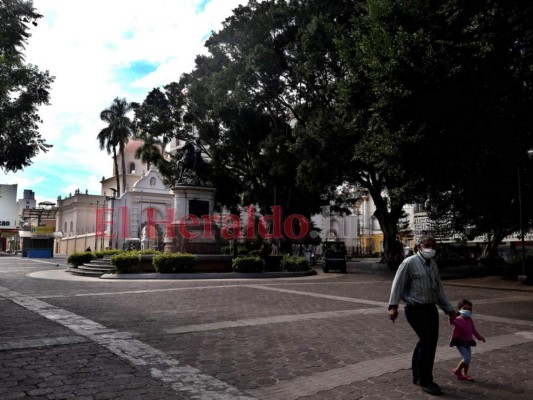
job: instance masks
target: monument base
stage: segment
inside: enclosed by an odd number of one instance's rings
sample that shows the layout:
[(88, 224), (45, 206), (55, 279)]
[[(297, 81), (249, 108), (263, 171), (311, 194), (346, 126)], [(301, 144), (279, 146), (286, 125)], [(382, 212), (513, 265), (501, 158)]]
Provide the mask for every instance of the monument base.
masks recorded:
[(165, 252), (175, 252), (188, 253), (200, 255), (216, 255), (221, 253), (221, 247), (220, 228), (211, 220), (214, 210), (214, 201), (216, 189), (210, 187), (198, 186), (180, 185), (173, 188), (174, 198), (174, 213), (173, 229), (174, 237), (165, 242)]
[[(199, 254), (197, 257), (197, 261), (193, 271), (195, 272), (232, 272), (232, 263), (233, 257), (229, 255), (217, 254)], [(153, 255), (143, 255), (141, 258), (141, 263), (131, 272), (142, 273), (151, 273), (156, 272), (153, 263)]]
[(232, 272), (232, 256), (228, 255), (214, 254), (199, 254), (197, 257), (197, 263), (194, 269), (195, 272)]
[(220, 231), (217, 225), (209, 226), (209, 229), (205, 228), (204, 224), (202, 223), (192, 226), (186, 223), (180, 223), (173, 226), (174, 236), (173, 240), (165, 243), (165, 252), (175, 252), (197, 254), (211, 254), (209, 255), (221, 254), (221, 248)]

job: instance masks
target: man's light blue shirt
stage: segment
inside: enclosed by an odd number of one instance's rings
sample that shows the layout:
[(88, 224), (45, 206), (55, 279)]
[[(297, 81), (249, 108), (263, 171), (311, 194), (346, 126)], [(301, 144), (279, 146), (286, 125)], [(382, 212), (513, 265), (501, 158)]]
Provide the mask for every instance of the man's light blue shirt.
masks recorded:
[(419, 253), (406, 258), (399, 267), (392, 284), (389, 305), (398, 305), (402, 299), (406, 304), (436, 304), (447, 313), (453, 310), (453, 306), (449, 302), (444, 291), (437, 266), (434, 260), (427, 260)]

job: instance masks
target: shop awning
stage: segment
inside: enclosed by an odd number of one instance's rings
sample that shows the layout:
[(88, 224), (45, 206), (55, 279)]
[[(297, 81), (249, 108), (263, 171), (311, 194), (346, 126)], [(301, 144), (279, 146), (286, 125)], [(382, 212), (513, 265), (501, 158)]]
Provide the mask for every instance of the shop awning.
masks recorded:
[(29, 218), (27, 219), (37, 218), (39, 221), (43, 219), (55, 219), (58, 208), (54, 207), (49, 207), (51, 208), (42, 208), (24, 209), (23, 212), (22, 217), (25, 219)]

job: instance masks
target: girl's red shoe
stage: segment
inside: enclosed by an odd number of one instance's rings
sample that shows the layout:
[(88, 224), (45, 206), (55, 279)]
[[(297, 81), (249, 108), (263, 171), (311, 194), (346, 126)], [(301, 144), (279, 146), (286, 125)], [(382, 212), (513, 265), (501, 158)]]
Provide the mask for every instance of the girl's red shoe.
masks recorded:
[(459, 371), (456, 367), (453, 371), (454, 375), (456, 376), (458, 380), (465, 380), (465, 378), (461, 371)]

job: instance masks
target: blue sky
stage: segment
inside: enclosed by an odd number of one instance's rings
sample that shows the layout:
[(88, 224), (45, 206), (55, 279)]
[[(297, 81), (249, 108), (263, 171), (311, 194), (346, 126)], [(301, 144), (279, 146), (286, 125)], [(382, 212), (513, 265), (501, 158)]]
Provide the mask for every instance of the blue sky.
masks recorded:
[(24, 189), (34, 190), (38, 201), (55, 201), (58, 196), (66, 197), (77, 189), (94, 194), (100, 194), (100, 180), (111, 175), (112, 161), (105, 151), (100, 151), (96, 136), (105, 125), (99, 118), (100, 111), (109, 106), (115, 97), (124, 97), (129, 101), (142, 101), (150, 90), (178, 80), (181, 74), (192, 70), (196, 54), (205, 53), (204, 42), (211, 32), (219, 30), (224, 19), (231, 15), (233, 9), (248, 0), (104, 0), (33, 0), (34, 7), (42, 16), (37, 27), (31, 29), (32, 36), (26, 48), (26, 61), (49, 71), (56, 78), (51, 89), (51, 105), (41, 107), (39, 112), (43, 121), (39, 131), (53, 147), (49, 152), (40, 154), (33, 159), (33, 164), (19, 172), (6, 174), (0, 179), (0, 183), (9, 184), (17, 183), (19, 199)]

